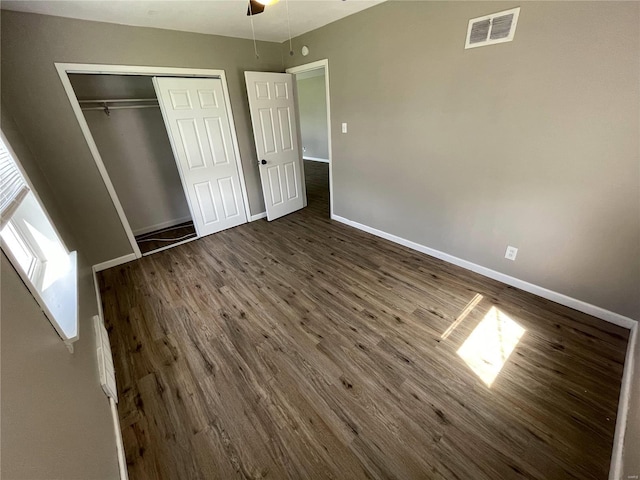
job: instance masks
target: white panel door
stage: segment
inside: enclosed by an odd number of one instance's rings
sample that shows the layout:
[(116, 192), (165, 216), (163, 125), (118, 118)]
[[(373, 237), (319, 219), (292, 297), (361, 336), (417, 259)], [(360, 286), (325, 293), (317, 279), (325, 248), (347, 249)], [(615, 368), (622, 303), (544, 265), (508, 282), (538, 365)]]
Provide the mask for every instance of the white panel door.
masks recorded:
[(189, 203), (195, 227), (200, 237), (242, 224), (247, 222), (238, 167), (239, 158), (232, 141), (230, 126), (221, 79), (206, 78), (154, 77), (154, 83), (157, 94)]
[(289, 74), (258, 72), (245, 72), (250, 110), (259, 165), (261, 181), (268, 220), (272, 220), (302, 208), (306, 205), (306, 193), (303, 182), (303, 172), (301, 155), (299, 150), (296, 111), (293, 90), (293, 76)]

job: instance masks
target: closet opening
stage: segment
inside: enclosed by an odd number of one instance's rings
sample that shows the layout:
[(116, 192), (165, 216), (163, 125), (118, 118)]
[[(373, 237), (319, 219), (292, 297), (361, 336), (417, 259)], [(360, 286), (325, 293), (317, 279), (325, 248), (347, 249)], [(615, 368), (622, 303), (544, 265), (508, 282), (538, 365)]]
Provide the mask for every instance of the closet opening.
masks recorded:
[(136, 75), (69, 73), (68, 76), (85, 119), (140, 252), (143, 256), (197, 238), (197, 233), (168, 134), (151, 76)]

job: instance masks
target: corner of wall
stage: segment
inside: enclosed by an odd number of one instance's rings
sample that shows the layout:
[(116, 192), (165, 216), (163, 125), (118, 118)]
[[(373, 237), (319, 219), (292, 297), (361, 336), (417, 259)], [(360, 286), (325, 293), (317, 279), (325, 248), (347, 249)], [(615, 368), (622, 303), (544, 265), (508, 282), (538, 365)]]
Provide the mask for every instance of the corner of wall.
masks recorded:
[(0, 128), (17, 157), (18, 161), (25, 171), (45, 209), (52, 220), (61, 236), (66, 247), (70, 250), (76, 250), (77, 240), (69, 223), (55, 197), (53, 188), (42, 171), (38, 160), (6, 104), (3, 99), (0, 104)]

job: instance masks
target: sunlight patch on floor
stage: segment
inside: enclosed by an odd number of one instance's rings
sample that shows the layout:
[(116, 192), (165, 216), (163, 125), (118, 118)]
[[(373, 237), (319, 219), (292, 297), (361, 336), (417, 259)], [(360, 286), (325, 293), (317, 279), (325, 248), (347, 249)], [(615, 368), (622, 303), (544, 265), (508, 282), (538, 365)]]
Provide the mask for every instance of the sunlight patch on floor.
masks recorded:
[(526, 330), (501, 311), (494, 306), (488, 312), (459, 349), (457, 353), (488, 387), (492, 385), (504, 365), (524, 334)]

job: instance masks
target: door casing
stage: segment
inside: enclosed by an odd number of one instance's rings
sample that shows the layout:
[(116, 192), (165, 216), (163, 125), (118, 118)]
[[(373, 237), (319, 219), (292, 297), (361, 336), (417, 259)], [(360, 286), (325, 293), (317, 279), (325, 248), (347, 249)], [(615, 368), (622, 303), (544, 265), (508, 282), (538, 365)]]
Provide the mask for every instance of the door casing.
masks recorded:
[[(251, 218), (244, 173), (238, 143), (225, 72), (224, 70), (168, 67), (159, 67), (66, 63), (54, 63), (65, 91), (97, 167), (116, 210), (136, 258), (143, 257), (134, 235), (107, 171), (75, 93), (68, 75), (73, 74), (99, 74), (149, 76), (164, 76), (218, 78), (222, 81), (224, 99), (227, 109), (233, 146), (239, 174), (239, 178), (243, 197), (243, 204), (248, 222)], [(194, 240), (190, 239), (153, 251), (155, 252)]]
[[(285, 71), (286, 73), (297, 74), (322, 68), (324, 69), (325, 77), (325, 85), (327, 117), (328, 148), (329, 164), (329, 188), (330, 210), (330, 217), (334, 219), (334, 206), (333, 183), (333, 160), (332, 153), (331, 120), (330, 97), (329, 66), (328, 59), (321, 60), (293, 67), (287, 68)], [(295, 89), (296, 101), (296, 105), (298, 105), (297, 89)], [(299, 122), (299, 112), (297, 112), (297, 117)]]

